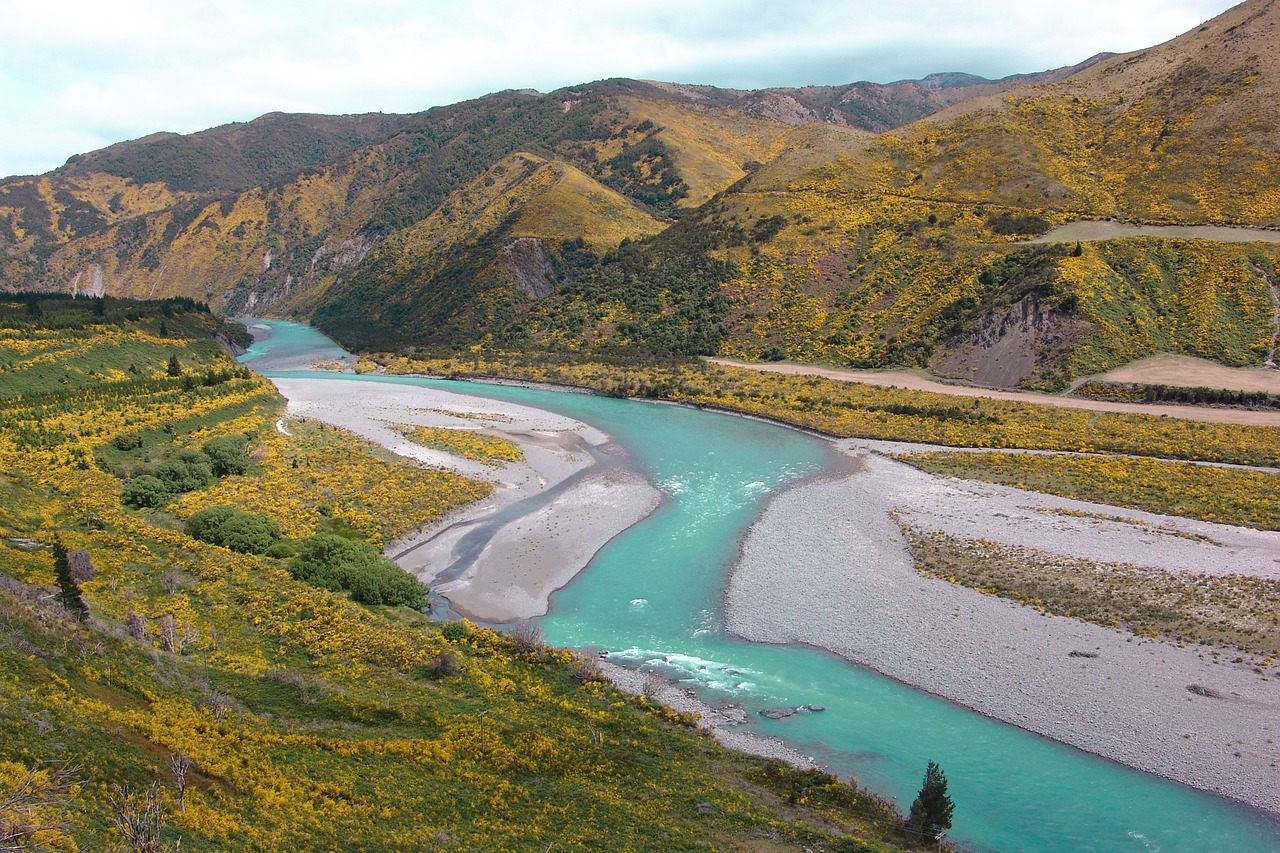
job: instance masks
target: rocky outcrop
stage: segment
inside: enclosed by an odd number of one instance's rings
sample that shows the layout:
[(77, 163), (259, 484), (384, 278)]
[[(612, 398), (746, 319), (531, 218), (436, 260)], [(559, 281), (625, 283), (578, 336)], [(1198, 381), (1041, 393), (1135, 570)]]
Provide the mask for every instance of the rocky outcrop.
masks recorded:
[(541, 240), (534, 237), (518, 237), (503, 247), (500, 259), (501, 267), (508, 275), (512, 284), (521, 291), (534, 298), (539, 298), (550, 294), (556, 287), (554, 268)]
[(1058, 312), (1053, 305), (1040, 299), (1034, 294), (1029, 294), (1006, 309), (993, 312), (979, 324), (945, 346), (934, 360), (931, 369), (937, 375), (986, 387), (1013, 388), (1032, 374), (1048, 354), (1062, 348), (1074, 335), (1076, 323)]

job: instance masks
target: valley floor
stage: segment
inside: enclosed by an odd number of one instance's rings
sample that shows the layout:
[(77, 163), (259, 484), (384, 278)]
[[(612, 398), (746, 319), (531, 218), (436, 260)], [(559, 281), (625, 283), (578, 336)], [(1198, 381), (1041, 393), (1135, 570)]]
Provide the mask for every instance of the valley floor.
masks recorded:
[[(289, 401), (288, 416), (311, 418), (355, 432), (401, 455), (495, 484), (489, 498), (458, 510), (455, 514), (389, 547), (397, 562), (447, 598), (454, 612), (481, 622), (506, 623), (546, 614), (549, 595), (572, 579), (610, 539), (647, 516), (658, 505), (659, 493), (641, 475), (621, 464), (621, 454), (606, 434), (572, 419), (528, 407), (420, 386), (365, 383), (339, 379), (274, 379), (278, 389)], [(402, 434), (401, 424), (479, 430), (506, 438), (522, 447), (524, 461), (494, 465), (467, 460), (414, 443)], [(473, 553), (467, 550), (467, 536), (481, 525), (495, 531), (483, 548)]]
[[(1280, 814), (1280, 684), (1200, 647), (1184, 647), (1066, 618), (917, 573), (901, 527), (1033, 548), (1054, 554), (1196, 573), (1280, 578), (1280, 534), (1167, 517), (928, 474), (885, 456), (934, 448), (844, 439), (834, 444), (848, 458), (847, 471), (810, 480), (777, 495), (746, 537), (726, 595), (728, 628), (744, 638), (763, 642), (812, 644), (987, 715), (1091, 752)], [(535, 409), (420, 387), (323, 379), (276, 380), (293, 416), (310, 417), (355, 431), (393, 451), (496, 483), (491, 497), (390, 548), (397, 559), (446, 597), (457, 613), (488, 621), (510, 621), (545, 614), (549, 594), (572, 579), (608, 540), (649, 514), (659, 501), (653, 487), (628, 468), (606, 434), (566, 418)], [(495, 468), (428, 450), (407, 440), (395, 426), (408, 423), (485, 429), (521, 444), (526, 462)], [(467, 534), (484, 525), (496, 532), (483, 547), (468, 548)], [(738, 746), (778, 755), (779, 744), (758, 739)]]

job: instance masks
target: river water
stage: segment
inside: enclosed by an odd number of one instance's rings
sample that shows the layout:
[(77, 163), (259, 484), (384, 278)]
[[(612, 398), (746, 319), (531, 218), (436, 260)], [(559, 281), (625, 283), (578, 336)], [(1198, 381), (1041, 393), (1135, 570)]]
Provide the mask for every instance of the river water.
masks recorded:
[[(957, 813), (950, 837), (966, 849), (1008, 851), (1280, 851), (1280, 825), (1257, 811), (1090, 755), (981, 716), (811, 648), (748, 643), (727, 635), (722, 628), (721, 597), (742, 536), (772, 495), (800, 478), (828, 470), (836, 461), (825, 442), (803, 433), (747, 419), (664, 405), (534, 389), (398, 377), (351, 377), (351, 381), (375, 381), (425, 385), (533, 406), (573, 417), (611, 434), (631, 454), (631, 463), (663, 491), (663, 503), (652, 516), (611, 541), (576, 580), (552, 597), (550, 614), (540, 621), (549, 642), (560, 646), (606, 648), (614, 661), (657, 668), (696, 687), (706, 700), (740, 702), (751, 714), (750, 727), (759, 733), (779, 736), (836, 772), (899, 802), (901, 811), (915, 797), (926, 762), (936, 760), (946, 773)], [(270, 321), (271, 333), (241, 360), (267, 375), (336, 377), (333, 373), (296, 372), (299, 363), (334, 360), (345, 353), (309, 327)], [(825, 709), (771, 722), (755, 714), (759, 709), (817, 704)]]

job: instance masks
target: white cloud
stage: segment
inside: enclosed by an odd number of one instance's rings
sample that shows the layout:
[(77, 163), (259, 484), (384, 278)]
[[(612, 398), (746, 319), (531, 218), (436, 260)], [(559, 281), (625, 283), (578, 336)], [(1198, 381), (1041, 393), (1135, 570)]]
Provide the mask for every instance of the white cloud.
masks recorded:
[(0, 0), (0, 19), (6, 23), (6, 50), (0, 57), (0, 175), (45, 171), (77, 153), (159, 130), (188, 132), (277, 110), (314, 112), (415, 111), (507, 88), (551, 89), (607, 77), (624, 76), (741, 87), (845, 83), (859, 79), (890, 80), (954, 70), (997, 76), (1071, 64), (1103, 50), (1130, 51), (1171, 37), (1226, 9), (1228, 0), (1082, 0), (1068, 7), (1052, 1), (885, 4), (868, 0), (798, 0), (785, 4), (761, 0), (648, 0), (644, 3), (549, 0), (545, 2), (382, 0), (354, 3), (331, 0), (228, 0), (215, 4), (185, 0), (63, 0), (57, 4)]

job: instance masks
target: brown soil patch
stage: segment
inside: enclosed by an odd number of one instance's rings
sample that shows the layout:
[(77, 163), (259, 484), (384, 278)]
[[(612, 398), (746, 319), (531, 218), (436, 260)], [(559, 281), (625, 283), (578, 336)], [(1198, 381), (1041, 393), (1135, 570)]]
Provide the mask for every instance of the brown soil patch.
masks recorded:
[(1233, 368), (1206, 360), (1183, 355), (1161, 354), (1120, 367), (1092, 378), (1104, 381), (1167, 385), (1181, 387), (1199, 387), (1280, 394), (1280, 370), (1261, 368)]

